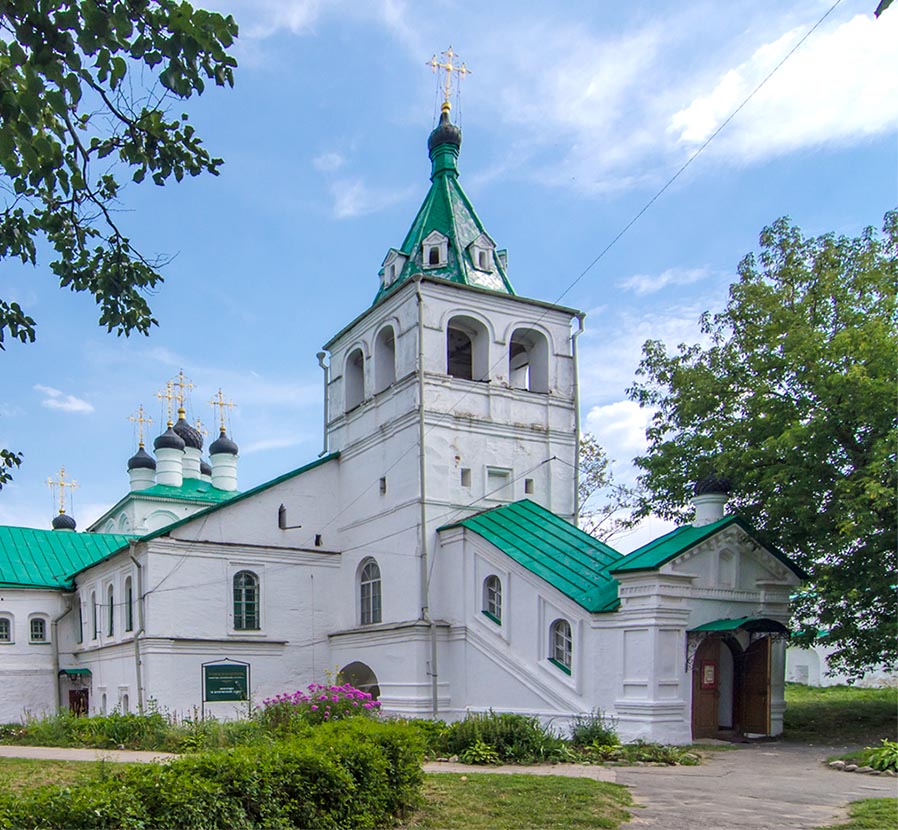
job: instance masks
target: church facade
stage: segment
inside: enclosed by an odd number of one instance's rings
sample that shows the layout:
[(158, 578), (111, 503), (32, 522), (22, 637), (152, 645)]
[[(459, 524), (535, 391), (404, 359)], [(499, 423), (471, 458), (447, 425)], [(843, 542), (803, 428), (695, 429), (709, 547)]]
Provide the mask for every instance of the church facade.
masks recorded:
[(457, 180), (461, 131), (449, 121), (448, 106), (430, 137), (431, 187), (403, 243), (386, 254), (374, 303), (327, 342), (318, 358), (326, 374), (325, 443), (318, 459), (243, 493), (236, 490), (237, 447), (222, 430), (204, 463), (202, 437), (181, 417), (154, 441), (155, 459), (141, 447), (129, 464), (132, 491), (85, 533), (0, 528), (0, 666), (13, 672), (20, 695), (3, 698), (0, 721), (62, 707), (87, 712), (144, 710), (152, 703), (167, 711), (233, 717), (267, 697), (334, 675), (375, 693), (389, 714), (453, 719), (488, 708), (532, 714), (561, 726), (571, 717), (600, 709), (615, 720), (621, 737), (682, 743), (719, 734), (777, 735), (782, 731), (785, 638), (789, 595), (803, 574), (738, 517), (724, 515), (724, 483), (707, 480), (697, 487), (696, 520), (626, 556), (577, 529), (578, 338), (584, 315), (572, 309), (515, 295), (508, 277), (506, 255), (489, 236)]

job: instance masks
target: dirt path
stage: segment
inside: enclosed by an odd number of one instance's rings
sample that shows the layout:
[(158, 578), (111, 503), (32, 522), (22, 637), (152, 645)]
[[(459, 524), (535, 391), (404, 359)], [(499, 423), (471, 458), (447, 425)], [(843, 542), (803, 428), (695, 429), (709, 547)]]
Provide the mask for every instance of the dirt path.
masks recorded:
[(846, 803), (863, 798), (898, 796), (898, 779), (831, 771), (821, 761), (845, 749), (782, 743), (747, 745), (727, 752), (705, 753), (703, 766), (696, 767), (586, 767), (571, 765), (485, 768), (443, 763), (424, 765), (427, 772), (488, 772), (572, 775), (619, 783), (632, 789), (636, 806), (627, 829), (686, 830), (807, 830), (846, 819)]

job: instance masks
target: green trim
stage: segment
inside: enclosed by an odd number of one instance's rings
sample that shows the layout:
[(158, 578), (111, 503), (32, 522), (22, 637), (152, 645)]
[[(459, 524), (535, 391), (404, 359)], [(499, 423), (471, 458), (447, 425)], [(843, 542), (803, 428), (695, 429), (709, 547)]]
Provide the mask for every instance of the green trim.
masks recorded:
[(748, 617), (715, 620), (690, 629), (689, 633), (696, 632), (730, 632), (739, 629), (744, 629), (748, 631), (775, 631), (779, 633), (785, 633), (787, 629), (781, 622), (764, 617), (752, 616)]
[(501, 619), (487, 610), (486, 609), (482, 609), (481, 613), (497, 625), (501, 625)]
[(572, 677), (572, 670), (556, 659), (552, 657), (548, 657), (548, 661), (567, 675)]
[(59, 675), (76, 676), (90, 676), (92, 673), (90, 669), (86, 668), (73, 668), (71, 669), (60, 669), (58, 673)]

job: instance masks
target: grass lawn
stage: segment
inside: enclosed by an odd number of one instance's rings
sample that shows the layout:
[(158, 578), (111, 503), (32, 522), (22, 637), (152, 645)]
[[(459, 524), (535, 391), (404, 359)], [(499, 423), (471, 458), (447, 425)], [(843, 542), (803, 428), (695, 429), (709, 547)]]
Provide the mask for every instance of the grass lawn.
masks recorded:
[(77, 784), (97, 773), (99, 761), (63, 761), (10, 758), (0, 758), (0, 780), (4, 789), (16, 793), (48, 784), (61, 785)]
[(784, 739), (814, 744), (855, 744), (861, 746), (878, 745), (882, 738), (893, 739), (898, 729), (898, 687), (871, 689), (842, 686), (820, 688), (788, 683), (785, 694), (787, 706), (784, 718)]
[(615, 830), (628, 820), (631, 796), (624, 787), (583, 778), (473, 773), (469, 776), (442, 773), (425, 776), (425, 807), (401, 826), (401, 830), (516, 830), (522, 828), (556, 828), (560, 830), (574, 830), (590, 828), (605, 828)]
[(867, 799), (854, 802), (849, 805), (850, 819), (848, 823), (827, 826), (818, 830), (883, 830), (898, 827), (898, 798), (879, 798), (877, 799)]

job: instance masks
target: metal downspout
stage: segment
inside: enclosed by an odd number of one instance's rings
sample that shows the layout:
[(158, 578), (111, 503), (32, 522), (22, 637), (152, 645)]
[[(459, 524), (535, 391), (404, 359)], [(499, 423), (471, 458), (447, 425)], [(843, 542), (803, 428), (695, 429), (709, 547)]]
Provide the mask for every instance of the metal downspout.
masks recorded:
[(577, 338), (584, 332), (585, 312), (578, 312), (576, 316), (580, 327), (571, 336), (573, 367), (575, 431), (576, 449), (574, 463), (574, 491), (573, 495), (574, 513), (574, 522), (579, 528), (579, 516), (580, 512), (579, 495), (580, 473), (580, 431), (581, 423), (580, 410), (579, 377)]
[(328, 366), (324, 361), (327, 355), (323, 350), (317, 353), (318, 364), (323, 369), (324, 384), (323, 407), (324, 411), (323, 438), (323, 447), (322, 451), (319, 455), (320, 458), (328, 453), (328, 421), (329, 413), (328, 390)]
[(144, 714), (144, 691), (140, 639), (144, 632), (145, 621), (143, 581), (143, 567), (134, 555), (136, 543), (132, 538), (129, 542), (129, 555), (137, 570), (138, 621), (138, 629), (135, 633), (133, 638), (138, 700), (138, 710), (139, 714)]
[(416, 274), (413, 278), (416, 284), (416, 295), (418, 315), (418, 354), (417, 364), (419, 396), (419, 463), (420, 485), (420, 532), (421, 566), (420, 576), (421, 584), (421, 618), (430, 625), (430, 665), (432, 708), (432, 715), (435, 719), (438, 714), (438, 673), (436, 628), (430, 614), (429, 601), (429, 570), (430, 566), (428, 546), (426, 504), (425, 416), (424, 393), (423, 299), (421, 293), (421, 274)]
[[(73, 603), (69, 601), (69, 598), (64, 598), (67, 603), (67, 608), (57, 617), (51, 620), (51, 635), (53, 647), (54, 667), (54, 674), (56, 686), (57, 707), (61, 710), (63, 708), (63, 704), (59, 680), (60, 664), (59, 656), (58, 623), (68, 614), (72, 611)], [(75, 597), (78, 597), (76, 592)]]

